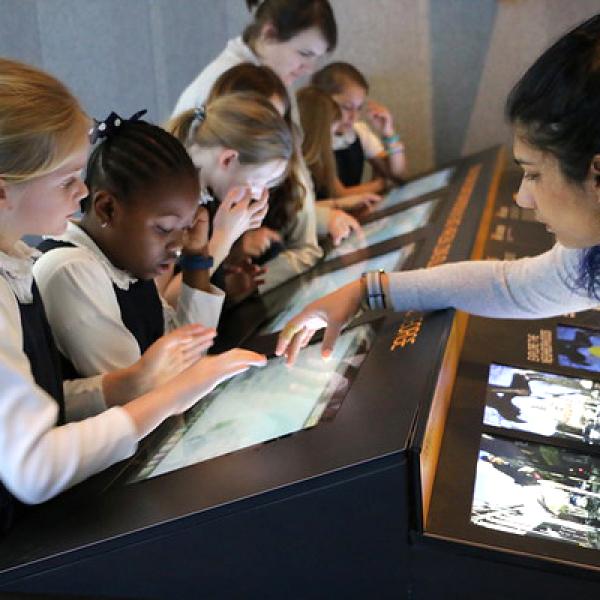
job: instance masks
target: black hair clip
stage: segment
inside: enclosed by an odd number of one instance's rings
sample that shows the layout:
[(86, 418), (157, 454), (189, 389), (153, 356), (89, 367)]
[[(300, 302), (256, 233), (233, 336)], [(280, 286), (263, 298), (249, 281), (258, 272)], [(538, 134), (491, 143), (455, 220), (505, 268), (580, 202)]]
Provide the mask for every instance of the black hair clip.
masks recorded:
[(94, 126), (90, 129), (89, 134), (90, 143), (93, 145), (99, 140), (108, 138), (115, 134), (120, 126), (125, 122), (133, 122), (138, 120), (147, 113), (146, 108), (137, 112), (128, 119), (123, 119), (116, 112), (111, 112), (107, 118), (103, 121), (98, 121), (94, 119)]

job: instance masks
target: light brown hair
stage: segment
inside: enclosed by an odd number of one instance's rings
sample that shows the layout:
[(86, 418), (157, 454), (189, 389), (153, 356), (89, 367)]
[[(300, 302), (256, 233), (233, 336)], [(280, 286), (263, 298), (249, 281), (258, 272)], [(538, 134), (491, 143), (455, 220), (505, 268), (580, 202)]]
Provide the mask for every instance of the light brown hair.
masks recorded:
[(63, 84), (50, 75), (40, 70), (16, 61), (0, 58), (0, 177), (10, 183), (20, 183), (49, 173), (61, 167), (79, 147), (84, 136), (90, 126), (90, 121), (77, 100)]
[(311, 78), (311, 85), (315, 86), (327, 94), (331, 95), (340, 94), (349, 83), (353, 83), (364, 89), (367, 94), (369, 90), (369, 85), (363, 74), (355, 67), (349, 63), (345, 62), (332, 62), (313, 74)]
[(334, 196), (336, 172), (336, 167), (332, 144), (332, 135), (331, 131), (333, 123), (341, 119), (341, 111), (335, 102), (325, 93), (313, 86), (307, 86), (297, 91), (297, 100), (301, 123), (304, 134), (302, 150), (305, 161), (312, 175), (316, 190), (323, 190), (329, 198)]

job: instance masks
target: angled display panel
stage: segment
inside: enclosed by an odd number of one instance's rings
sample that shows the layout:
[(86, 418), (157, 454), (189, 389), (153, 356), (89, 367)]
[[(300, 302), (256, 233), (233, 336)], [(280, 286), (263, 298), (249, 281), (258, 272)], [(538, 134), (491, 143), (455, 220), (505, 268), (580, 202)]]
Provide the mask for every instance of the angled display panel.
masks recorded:
[(294, 368), (287, 367), (283, 358), (275, 357), (270, 359), (266, 367), (252, 370), (223, 384), (184, 415), (180, 423), (132, 480), (137, 481), (159, 475), (218, 456), (315, 426), (321, 419), (333, 419), (351, 383), (371, 346), (375, 333), (372, 325), (360, 325), (342, 333), (329, 361), (324, 361), (320, 354), (320, 344), (316, 343), (303, 349)]
[(436, 198), (419, 204), (401, 212), (362, 225), (362, 235), (353, 235), (327, 254), (326, 260), (330, 260), (356, 251), (410, 232), (427, 225), (438, 205), (440, 200)]
[(600, 444), (600, 384), (587, 379), (571, 377), (528, 369), (492, 364), (489, 373), (484, 420), (486, 425), (524, 431), (543, 436), (561, 438), (589, 444)]
[(556, 329), (556, 343), (558, 362), (559, 365), (594, 372), (600, 372), (600, 331), (580, 327), (559, 325)]
[(560, 448), (502, 439), (483, 434), (478, 459), (471, 517), (471, 522), (476, 525), (517, 535), (551, 539), (592, 549), (600, 549), (600, 462), (599, 458), (573, 453)]

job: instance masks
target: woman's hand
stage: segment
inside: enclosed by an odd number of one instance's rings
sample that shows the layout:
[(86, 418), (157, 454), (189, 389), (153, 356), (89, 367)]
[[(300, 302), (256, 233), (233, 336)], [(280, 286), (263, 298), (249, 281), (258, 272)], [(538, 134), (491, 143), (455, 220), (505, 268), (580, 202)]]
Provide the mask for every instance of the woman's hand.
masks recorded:
[(240, 240), (239, 249), (243, 256), (258, 257), (265, 253), (273, 243), (282, 243), (281, 235), (277, 232), (267, 227), (259, 227), (243, 234)]
[(362, 228), (356, 219), (342, 210), (332, 208), (328, 224), (328, 232), (332, 239), (334, 246), (337, 246), (354, 231), (357, 232), (362, 232)]
[(144, 353), (136, 364), (135, 374), (136, 372), (138, 394), (144, 393), (165, 382), (188, 368), (206, 353), (213, 343), (217, 331), (213, 328), (207, 328), (200, 324), (190, 324), (176, 329), (155, 341)]
[(324, 358), (328, 358), (343, 326), (355, 315), (359, 308), (361, 297), (361, 283), (357, 280), (320, 299), (309, 304), (304, 310), (291, 320), (287, 324), (280, 333), (275, 353), (279, 356), (286, 355), (288, 365), (294, 364), (300, 350), (307, 345), (315, 332), (319, 329), (326, 327), (321, 353)]
[(372, 128), (381, 136), (391, 136), (394, 132), (394, 127), (393, 118), (389, 110), (384, 105), (372, 100), (367, 101), (365, 112), (367, 119)]

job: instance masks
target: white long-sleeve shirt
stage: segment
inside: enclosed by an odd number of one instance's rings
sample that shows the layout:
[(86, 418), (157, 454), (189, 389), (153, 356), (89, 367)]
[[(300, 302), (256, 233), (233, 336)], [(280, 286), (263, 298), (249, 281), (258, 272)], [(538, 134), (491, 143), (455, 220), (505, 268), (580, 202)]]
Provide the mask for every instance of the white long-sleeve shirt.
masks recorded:
[[(327, 235), (327, 227), (331, 212), (331, 208), (316, 205), (312, 181), (307, 169), (302, 160), (300, 174), (306, 191), (303, 207), (296, 217), (296, 222), (283, 232), (287, 249), (265, 264), (267, 271), (264, 277), (264, 282), (258, 290), (263, 293), (296, 275), (304, 272), (315, 264), (324, 255), (318, 243), (317, 235)], [(206, 101), (215, 82), (220, 75), (232, 67), (247, 62), (260, 66), (260, 60), (244, 42), (240, 36), (229, 41), (225, 49), (207, 66), (199, 74), (182, 93), (171, 116), (199, 106)], [(299, 121), (295, 99), (292, 93), (292, 117), (298, 126)]]
[[(72, 243), (75, 247), (58, 248), (44, 254), (35, 262), (34, 273), (58, 349), (71, 361), (78, 372), (88, 376), (128, 367), (140, 358), (140, 348), (136, 339), (123, 322), (113, 284), (126, 291), (137, 280), (126, 272), (115, 267), (86, 233), (74, 223), (69, 223), (65, 234), (56, 239)], [(207, 327), (217, 327), (225, 294), (218, 288), (212, 285), (210, 293), (195, 289), (183, 284), (176, 311), (163, 300), (163, 313), (166, 333), (184, 324), (199, 323)]]
[(35, 384), (27, 355), (23, 352), (23, 339), (18, 302), (31, 302), (32, 264), (37, 252), (18, 241), (12, 255), (0, 252), (0, 480), (20, 500), (27, 503), (42, 502), (95, 473), (133, 454), (139, 441), (133, 422), (121, 406), (106, 410), (102, 392), (101, 376), (64, 382), (66, 420), (78, 420), (100, 412), (97, 416), (55, 428), (59, 406), (47, 393)]
[(568, 249), (557, 243), (552, 249), (543, 254), (512, 261), (493, 260), (452, 263), (432, 268), (393, 273), (389, 273), (389, 291), (393, 308), (398, 311), (413, 310), (427, 311), (452, 307), (472, 314), (486, 317), (531, 319), (548, 317), (595, 308), (600, 304), (597, 300), (588, 296), (585, 289), (574, 288), (583, 251), (574, 249)]

